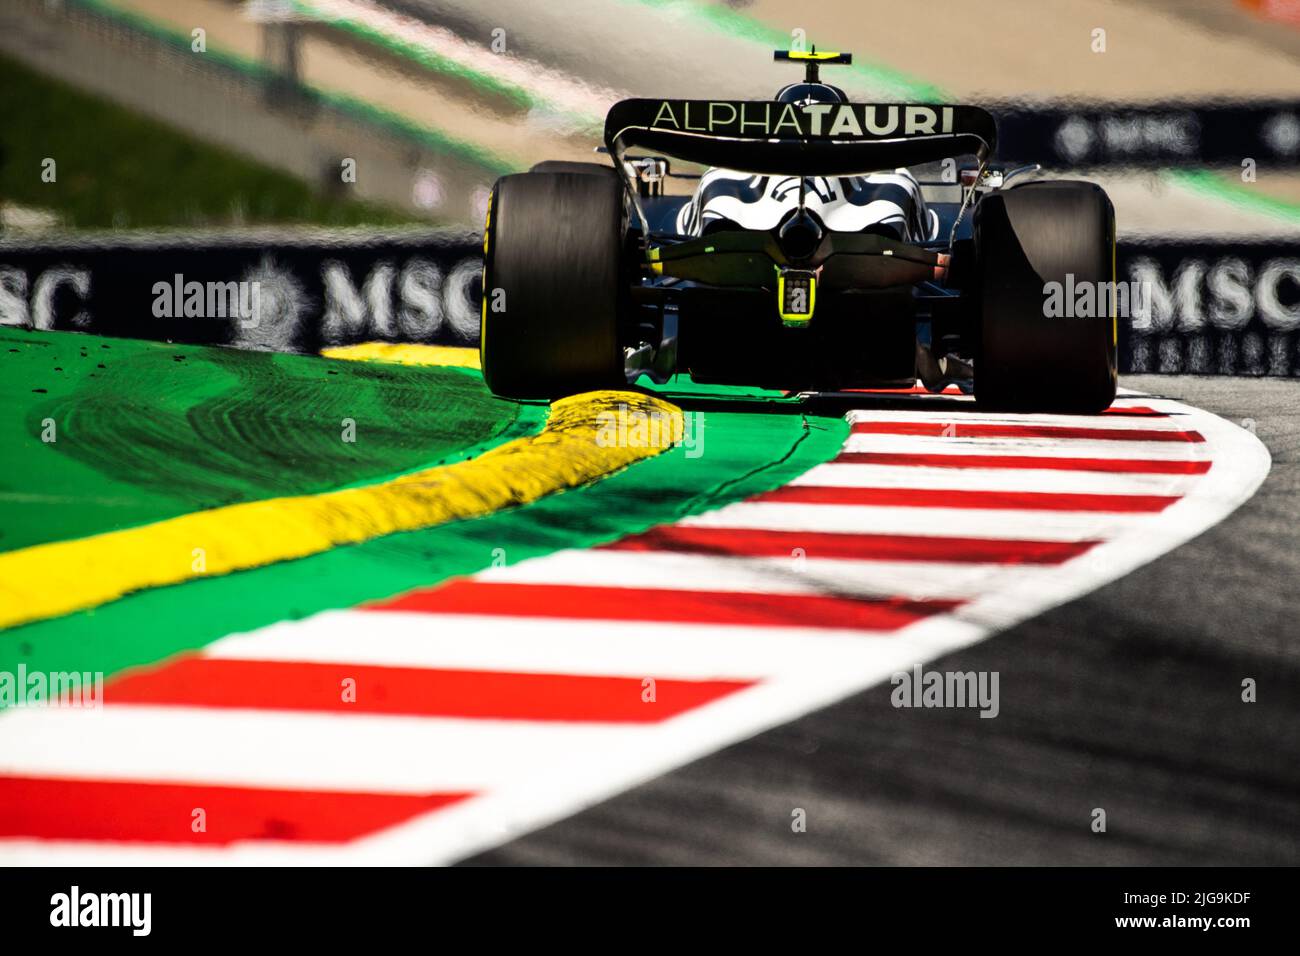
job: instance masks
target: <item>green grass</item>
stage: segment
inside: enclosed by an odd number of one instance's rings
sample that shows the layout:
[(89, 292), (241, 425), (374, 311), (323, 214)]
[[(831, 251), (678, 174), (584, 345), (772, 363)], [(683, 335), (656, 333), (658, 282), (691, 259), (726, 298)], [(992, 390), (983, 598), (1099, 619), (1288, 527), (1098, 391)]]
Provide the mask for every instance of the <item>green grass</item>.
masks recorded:
[[(302, 223), (336, 225), (389, 225), (415, 221), (403, 213), (345, 198), (321, 195), (296, 178), (177, 132), (165, 125), (41, 75), (7, 58), (0, 59), (0, 199), (55, 212), (68, 228), (142, 228)], [(42, 181), (42, 162), (47, 158), (55, 159), (57, 178), (52, 184)]]

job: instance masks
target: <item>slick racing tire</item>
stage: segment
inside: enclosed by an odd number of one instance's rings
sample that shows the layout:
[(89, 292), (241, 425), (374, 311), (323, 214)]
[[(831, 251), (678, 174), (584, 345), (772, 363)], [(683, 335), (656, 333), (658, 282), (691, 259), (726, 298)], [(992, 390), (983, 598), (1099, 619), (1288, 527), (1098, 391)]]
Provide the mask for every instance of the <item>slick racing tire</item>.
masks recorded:
[[(989, 195), (977, 204), (974, 217), (975, 277), (979, 334), (974, 383), (977, 401), (984, 406), (1009, 410), (1096, 413), (1108, 407), (1115, 397), (1117, 377), (1115, 298), (1115, 223), (1113, 205), (1098, 185), (1077, 181), (1033, 183)], [(1082, 288), (1091, 283), (1091, 307), (1078, 308), (1069, 291)], [(1054, 306), (1049, 306), (1049, 283), (1060, 283)], [(1105, 300), (1099, 297), (1103, 282), (1108, 284)]]
[(535, 164), (530, 171), (534, 173), (570, 173), (592, 175), (601, 175), (618, 180), (618, 174), (613, 167), (600, 164), (571, 161), (548, 160)]
[(590, 389), (626, 385), (618, 324), (627, 286), (622, 263), (627, 219), (622, 185), (618, 178), (569, 172), (535, 172), (502, 177), (493, 188), (485, 227), (482, 323), (480, 333), (480, 360), (486, 384), (498, 396), (520, 399), (551, 399)]

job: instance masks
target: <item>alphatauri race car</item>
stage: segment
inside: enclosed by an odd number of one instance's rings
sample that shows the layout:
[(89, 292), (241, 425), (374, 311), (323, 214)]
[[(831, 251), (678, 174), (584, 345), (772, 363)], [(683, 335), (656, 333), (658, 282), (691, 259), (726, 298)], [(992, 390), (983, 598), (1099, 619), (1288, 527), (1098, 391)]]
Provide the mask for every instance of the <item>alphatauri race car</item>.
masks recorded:
[[(776, 58), (805, 64), (804, 82), (787, 85), (770, 101), (631, 99), (614, 104), (607, 116), (603, 149), (613, 164), (550, 161), (496, 181), (485, 226), (481, 363), (486, 382), (496, 395), (537, 400), (687, 372), (696, 381), (802, 391), (923, 386), (936, 392), (954, 383), (986, 407), (1096, 413), (1111, 404), (1116, 390), (1116, 319), (1114, 305), (1068, 312), (1047, 307), (1053, 285), (1113, 291), (1115, 222), (1112, 204), (1101, 187), (1083, 181), (1038, 181), (1036, 165), (1008, 171), (992, 165), (997, 124), (983, 108), (955, 105), (850, 103), (841, 89), (820, 80), (821, 66), (851, 62), (851, 55), (778, 50)], [(690, 195), (669, 195), (664, 184), (677, 177), (699, 179)], [(693, 176), (673, 171), (670, 156), (705, 168)]]

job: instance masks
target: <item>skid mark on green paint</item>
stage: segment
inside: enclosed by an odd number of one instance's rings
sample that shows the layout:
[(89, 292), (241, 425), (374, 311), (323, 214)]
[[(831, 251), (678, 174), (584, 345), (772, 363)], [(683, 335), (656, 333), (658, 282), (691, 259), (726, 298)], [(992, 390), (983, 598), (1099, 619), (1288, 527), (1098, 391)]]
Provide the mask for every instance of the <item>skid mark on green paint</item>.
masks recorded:
[[(473, 456), (484, 448), (541, 428), (546, 409), (501, 401), (491, 396), (478, 377), (463, 370), (332, 361), (313, 357), (108, 339), (71, 333), (0, 330), (0, 398), (8, 412), (0, 426), (8, 466), (0, 475), (0, 551), (97, 533), (236, 502), (292, 494), (308, 494), (385, 478), (417, 468)], [(354, 423), (356, 441), (343, 440), (347, 421)]]

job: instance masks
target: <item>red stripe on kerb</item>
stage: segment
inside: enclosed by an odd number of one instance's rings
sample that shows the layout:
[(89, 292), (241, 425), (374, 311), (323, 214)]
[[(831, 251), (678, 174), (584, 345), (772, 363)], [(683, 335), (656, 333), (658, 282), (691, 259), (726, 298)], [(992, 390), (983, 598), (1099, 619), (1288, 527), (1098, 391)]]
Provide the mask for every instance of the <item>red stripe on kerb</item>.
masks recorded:
[[(240, 841), (295, 841), (337, 843), (350, 841), (473, 796), (465, 792), (419, 795), (288, 790), (148, 782), (0, 776), (0, 837), (185, 844), (227, 845)], [(195, 822), (201, 818), (205, 829), (195, 833)]]
[(1156, 417), (1163, 418), (1169, 417), (1169, 413), (1161, 411), (1145, 406), (1113, 406), (1101, 412), (1103, 415), (1124, 416)]
[(892, 488), (875, 488), (790, 485), (756, 496), (753, 501), (810, 504), (1016, 510), (1130, 513), (1161, 511), (1180, 499), (1174, 496), (1035, 492)]
[(1202, 460), (1198, 461), (1115, 459), (997, 455), (979, 455), (877, 452), (841, 452), (832, 462), (840, 464), (860, 464), (947, 468), (1023, 469), (1121, 473), (1176, 474), (1203, 474), (1209, 470), (1211, 462)]
[[(1117, 405), (1103, 411), (1101, 414), (1113, 416), (1131, 416), (1169, 418), (1168, 413), (1145, 406), (1121, 406)], [(840, 393), (889, 396), (914, 394), (921, 395), (935, 395), (920, 385), (911, 388), (899, 389), (840, 389)], [(960, 395), (961, 391), (954, 386), (950, 386), (943, 391), (942, 395)], [(926, 403), (917, 403), (917, 409), (926, 408)], [(934, 407), (943, 407), (942, 404)]]
[(945, 600), (917, 601), (899, 599), (857, 600), (826, 595), (656, 589), (550, 584), (528, 584), (460, 580), (427, 590), (415, 591), (367, 608), (374, 610), (553, 618), (627, 620), (730, 625), (893, 630), (930, 615), (950, 611), (962, 602)]
[(1027, 424), (950, 421), (946, 422), (926, 421), (860, 421), (851, 426), (854, 434), (871, 434), (968, 438), (1050, 438), (1072, 440), (1086, 439), (1091, 440), (1177, 442), (1203, 443), (1205, 438), (1198, 432), (1162, 429), (1136, 429)]
[(1083, 554), (1098, 542), (1071, 542), (1009, 540), (874, 534), (853, 534), (680, 526), (663, 526), (602, 547), (617, 550), (673, 551), (735, 557), (789, 557), (798, 549), (809, 558), (905, 561), (939, 561), (969, 563), (1032, 564), (1059, 564)]
[[(112, 682), (104, 691), (107, 706), (123, 703), (418, 716), (543, 721), (657, 723), (750, 686), (752, 682), (657, 679), (655, 701), (643, 702), (643, 678), (426, 669), (339, 664), (184, 657), (154, 670), (134, 673)], [(351, 680), (352, 700), (345, 699), (343, 682)]]
[(961, 395), (960, 389), (955, 386), (947, 386), (940, 393), (933, 392), (920, 385), (891, 389), (887, 388), (872, 389), (852, 388), (839, 389), (839, 392), (847, 394), (882, 395), (886, 396), (895, 395)]

